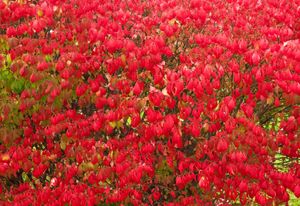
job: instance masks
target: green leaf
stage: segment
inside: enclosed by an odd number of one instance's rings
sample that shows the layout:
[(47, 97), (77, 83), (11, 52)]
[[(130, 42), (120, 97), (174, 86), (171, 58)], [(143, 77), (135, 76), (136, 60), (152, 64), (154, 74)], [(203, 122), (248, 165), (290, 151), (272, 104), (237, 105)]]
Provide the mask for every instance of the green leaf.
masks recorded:
[(50, 55), (46, 55), (45, 58), (46, 63), (47, 62), (51, 62), (52, 61), (52, 57)]
[(131, 124), (131, 117), (128, 117), (126, 123), (127, 126), (130, 126)]
[(60, 148), (64, 151), (66, 148), (66, 142), (62, 141), (60, 143)]
[(6, 55), (6, 61), (8, 66), (10, 66), (12, 62), (10, 55), (8, 55), (10, 54)]
[(30, 182), (30, 180), (27, 174), (28, 173), (23, 172), (22, 174), (22, 178), (23, 182)]
[(13, 81), (11, 85), (10, 86), (11, 89), (14, 93), (19, 94), (23, 91), (25, 87), (25, 83), (24, 80), (20, 79), (22, 80), (17, 80)]
[(117, 125), (116, 121), (111, 121), (113, 122), (109, 122), (109, 125), (113, 128), (115, 128)]
[(142, 111), (140, 113), (140, 118), (143, 119), (144, 115), (144, 113), (146, 112)]
[(299, 205), (300, 205), (300, 198), (297, 198), (292, 191), (288, 190), (287, 191), (290, 197), (289, 204), (290, 205), (296, 205), (294, 206)]
[(63, 103), (61, 99), (57, 97), (56, 97), (53, 104), (55, 108), (60, 109), (63, 105)]

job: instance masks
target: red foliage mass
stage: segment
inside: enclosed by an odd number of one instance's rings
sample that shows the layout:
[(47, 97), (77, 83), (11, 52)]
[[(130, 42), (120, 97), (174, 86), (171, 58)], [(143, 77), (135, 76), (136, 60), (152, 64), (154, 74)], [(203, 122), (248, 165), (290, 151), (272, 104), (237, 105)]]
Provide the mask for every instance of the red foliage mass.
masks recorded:
[[(238, 200), (243, 205), (250, 205), (253, 200), (262, 205), (277, 205), (289, 201), (288, 189), (300, 198), (300, 142), (298, 125), (300, 121), (300, 0), (240, 0), (193, 0), (189, 1), (175, 0), (76, 0), (0, 1), (0, 38), (1, 66), (6, 66), (17, 79), (27, 83), (19, 93), (8, 89), (7, 94), (11, 102), (0, 102), (0, 205), (95, 205), (99, 204), (144, 205), (229, 205)], [(277, 154), (281, 154), (288, 160), (283, 171), (278, 168)], [(9, 55), (12, 61), (6, 60)]]

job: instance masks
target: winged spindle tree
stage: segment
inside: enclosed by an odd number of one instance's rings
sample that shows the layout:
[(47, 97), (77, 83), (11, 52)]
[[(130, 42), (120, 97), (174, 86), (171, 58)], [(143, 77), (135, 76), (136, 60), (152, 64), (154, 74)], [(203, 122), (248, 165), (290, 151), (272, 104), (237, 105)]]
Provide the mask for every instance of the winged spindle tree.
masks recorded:
[(288, 204), (290, 198), (300, 197), (300, 129), (300, 0), (84, 0), (0, 0), (0, 205), (163, 205), (273, 205)]

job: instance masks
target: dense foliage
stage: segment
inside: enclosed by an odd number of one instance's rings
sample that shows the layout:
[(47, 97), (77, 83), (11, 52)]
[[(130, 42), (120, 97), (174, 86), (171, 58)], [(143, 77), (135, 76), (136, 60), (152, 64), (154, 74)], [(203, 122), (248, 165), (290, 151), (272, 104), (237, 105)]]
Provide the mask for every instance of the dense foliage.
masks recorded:
[(82, 0), (0, 0), (0, 205), (7, 205), (167, 205), (227, 205), (242, 204), (277, 205), (288, 202), (291, 194), (300, 198), (300, 104), (300, 0)]

